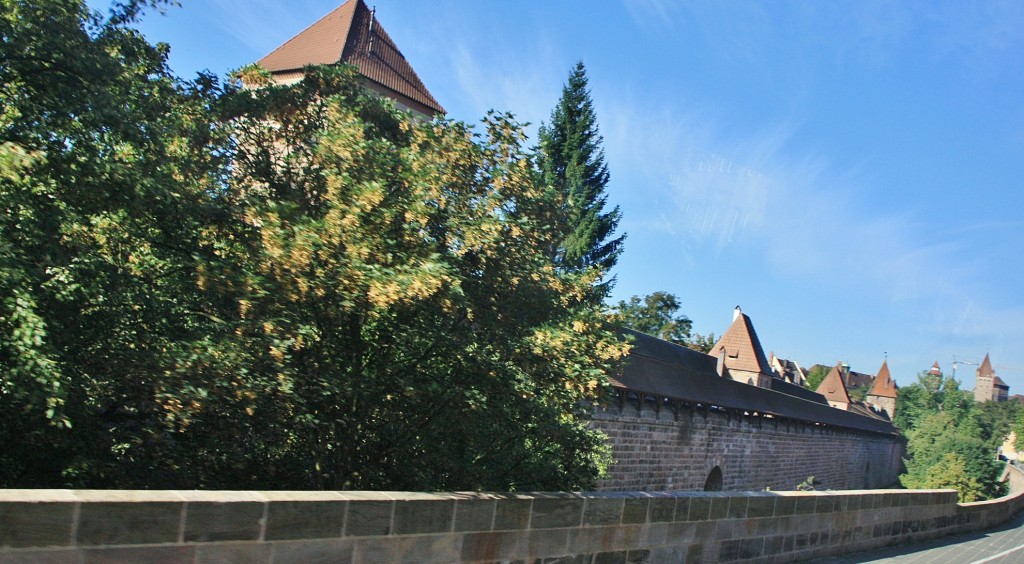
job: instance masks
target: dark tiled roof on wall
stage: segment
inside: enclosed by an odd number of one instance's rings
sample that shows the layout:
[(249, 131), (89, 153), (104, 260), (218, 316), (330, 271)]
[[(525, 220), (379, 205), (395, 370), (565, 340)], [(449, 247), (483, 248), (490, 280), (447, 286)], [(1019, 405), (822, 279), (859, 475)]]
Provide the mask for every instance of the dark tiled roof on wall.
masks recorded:
[(622, 373), (611, 379), (613, 387), (641, 393), (654, 395), (797, 420), (885, 434), (893, 434), (897, 432), (891, 423), (838, 409), (802, 398), (738, 382), (718, 376), (716, 369), (717, 358), (631, 330), (623, 329), (622, 334), (633, 340), (633, 347)]

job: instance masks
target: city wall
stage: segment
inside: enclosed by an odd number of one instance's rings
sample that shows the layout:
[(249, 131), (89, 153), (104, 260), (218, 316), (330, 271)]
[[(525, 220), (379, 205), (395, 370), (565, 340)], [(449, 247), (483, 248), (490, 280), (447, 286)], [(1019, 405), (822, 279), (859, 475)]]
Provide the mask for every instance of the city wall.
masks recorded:
[(717, 489), (737, 491), (792, 490), (813, 475), (816, 489), (867, 489), (888, 487), (896, 484), (902, 469), (904, 441), (895, 434), (886, 435), (777, 417), (751, 415), (747, 412), (709, 407), (655, 410), (652, 406), (623, 401), (622, 406), (599, 410), (593, 414), (591, 426), (607, 433), (616, 462), (610, 470), (610, 476), (599, 483), (598, 490), (622, 491), (702, 490), (716, 467), (722, 478)]
[(958, 504), (953, 490), (875, 490), (819, 492), (703, 492), (532, 494), (365, 492), (259, 492), (0, 490), (0, 562), (6, 564), (26, 562), (265, 562), (269, 563), (354, 562), (489, 562), (501, 561), (642, 562), (788, 562), (905, 543), (990, 527), (1008, 520), (1024, 506), (1023, 479), (1018, 469), (1010, 468), (1011, 495), (988, 502)]

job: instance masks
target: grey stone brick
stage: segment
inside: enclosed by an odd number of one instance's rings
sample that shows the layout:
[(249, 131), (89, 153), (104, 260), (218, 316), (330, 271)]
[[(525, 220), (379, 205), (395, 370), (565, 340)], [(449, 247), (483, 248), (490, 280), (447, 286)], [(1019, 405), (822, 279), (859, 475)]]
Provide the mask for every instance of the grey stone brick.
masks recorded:
[(586, 500), (583, 521), (584, 525), (606, 525), (619, 524), (622, 520), (624, 500), (620, 498), (590, 498)]
[(0, 507), (0, 547), (6, 546), (15, 548), (28, 547), (69, 546), (72, 541), (71, 535), (74, 503), (42, 503), (20, 502), (1, 502)]
[(582, 521), (584, 500), (576, 498), (564, 499), (552, 498), (554, 499), (540, 498), (534, 500), (531, 512), (530, 529), (546, 528), (569, 527), (579, 526)]
[(387, 535), (392, 533), (392, 526), (391, 521), (394, 502), (386, 501), (349, 501), (345, 521), (345, 536), (364, 536)]
[(495, 511), (495, 519), (493, 528), (495, 531), (506, 530), (518, 530), (528, 528), (533, 500), (527, 499), (498, 499)]
[(460, 500), (456, 500), (455, 509), (455, 514), (454, 531), (458, 532), (471, 531), (487, 531), (491, 530), (494, 520), (495, 514), (496, 500)]
[(110, 503), (81, 503), (77, 539), (78, 544), (85, 546), (133, 544), (173, 543), (178, 541), (182, 510), (185, 503), (114, 502)]
[(452, 529), (455, 501), (450, 499), (442, 499), (440, 500), (424, 500), (404, 501), (396, 504), (394, 520), (394, 534), (418, 534), (448, 532)]
[(254, 502), (227, 502), (223, 503), (203, 502), (195, 502), (187, 504), (184, 538), (185, 542), (203, 542), (233, 540), (259, 540), (262, 519), (264, 515), (265, 504)]
[(345, 501), (303, 501), (301, 502), (270, 502), (268, 506), (265, 540), (287, 540), (341, 537), (347, 504)]
[(283, 541), (272, 543), (272, 558), (273, 564), (334, 564), (340, 562), (348, 562), (352, 560), (354, 549), (354, 539), (317, 539), (315, 540)]

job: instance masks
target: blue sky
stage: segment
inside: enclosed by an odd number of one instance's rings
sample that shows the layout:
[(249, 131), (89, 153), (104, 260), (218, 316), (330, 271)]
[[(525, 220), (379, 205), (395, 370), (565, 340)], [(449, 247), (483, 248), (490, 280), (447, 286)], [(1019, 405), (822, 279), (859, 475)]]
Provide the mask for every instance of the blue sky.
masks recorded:
[[(623, 210), (626, 249), (616, 270), (615, 300), (662, 290), (678, 295), (697, 332), (722, 334), (737, 303), (752, 319), (765, 348), (806, 365), (847, 361), (857, 371), (875, 373), (886, 356), (898, 384), (909, 384), (936, 359), (948, 375), (954, 359), (979, 363), (987, 351), (1012, 393), (1024, 393), (1024, 217), (1024, 2), (878, 2), (874, 1), (772, 2), (629, 0), (614, 2), (524, 0), (514, 3), (455, 1), (368, 0), (383, 26), (451, 117), (475, 123), (491, 108), (511, 112), (532, 127), (547, 119), (576, 60), (586, 63), (611, 175), (609, 198)], [(181, 0), (182, 7), (148, 15), (140, 26), (149, 38), (171, 44), (171, 68), (185, 78), (204, 68), (219, 74), (255, 61), (339, 5), (342, 0)], [(956, 369), (963, 388), (973, 389), (974, 365)]]

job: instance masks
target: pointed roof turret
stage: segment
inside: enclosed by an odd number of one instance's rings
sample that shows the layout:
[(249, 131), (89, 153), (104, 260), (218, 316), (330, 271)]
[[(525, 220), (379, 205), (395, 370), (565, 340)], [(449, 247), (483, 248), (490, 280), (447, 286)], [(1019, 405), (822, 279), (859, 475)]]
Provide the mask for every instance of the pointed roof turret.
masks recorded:
[(841, 364), (836, 364), (817, 387), (816, 392), (822, 395), (831, 403), (843, 403), (849, 405), (851, 401), (842, 378), (842, 369)]
[(868, 395), (893, 398), (897, 398), (897, 389), (895, 383), (891, 378), (889, 370), (887, 365), (887, 361), (883, 361), (883, 364), (878, 373)]
[(759, 373), (768, 375), (772, 373), (771, 366), (763, 351), (762, 347), (749, 317), (737, 306), (734, 311), (733, 322), (712, 349), (714, 355), (718, 355), (724, 347), (725, 354), (724, 365), (727, 369)]
[(407, 105), (426, 115), (446, 112), (427, 89), (411, 66), (377, 20), (374, 12), (369, 9), (363, 0), (349, 0), (261, 59), (258, 64), (278, 76), (295, 76), (307, 65), (348, 63), (357, 67), (360, 74), (374, 84), (386, 90), (385, 94), (395, 94), (413, 103)]
[(983, 361), (977, 370), (977, 376), (982, 377), (987, 377), (995, 375), (988, 353), (986, 355)]
[(935, 361), (932, 366), (928, 373), (929, 374), (935, 376), (941, 376), (942, 374), (941, 369), (938, 362), (936, 361)]

